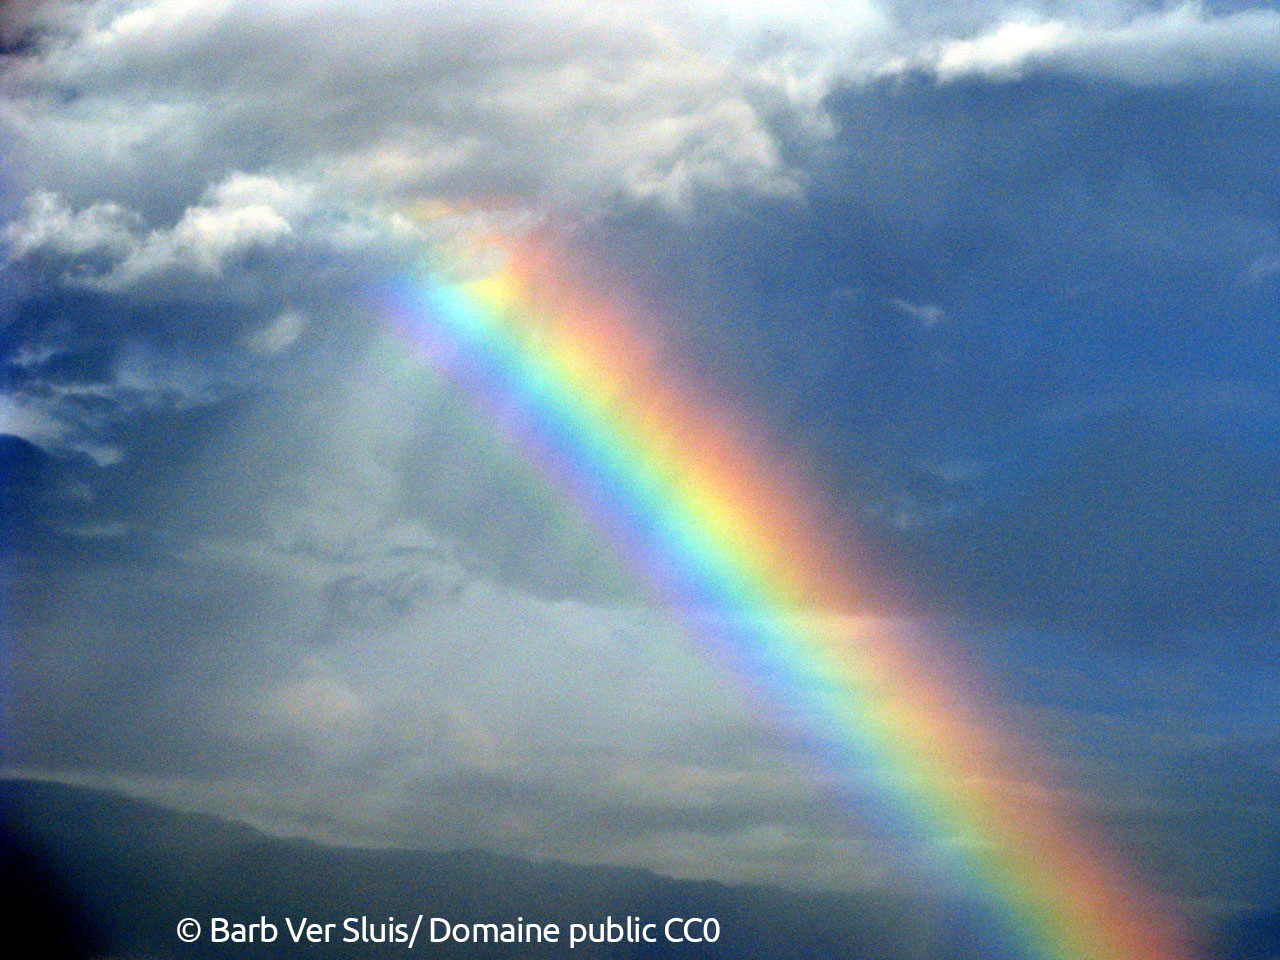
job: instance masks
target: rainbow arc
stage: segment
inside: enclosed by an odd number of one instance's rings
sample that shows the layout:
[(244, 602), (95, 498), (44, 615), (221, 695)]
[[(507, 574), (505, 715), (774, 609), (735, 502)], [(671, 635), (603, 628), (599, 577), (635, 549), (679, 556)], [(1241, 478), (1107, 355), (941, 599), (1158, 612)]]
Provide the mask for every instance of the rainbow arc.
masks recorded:
[(520, 243), (497, 241), (499, 265), (479, 278), (459, 281), (420, 276), (398, 288), (392, 312), (407, 337), (486, 410), (507, 437), (533, 459), (606, 530), (641, 575), (678, 611), (704, 646), (793, 716), (824, 755), (872, 790), (891, 820), (944, 850), (944, 872), (986, 910), (1012, 955), (1041, 960), (1190, 960), (1194, 955), (1182, 922), (1105, 854), (1071, 803), (1037, 784), (1028, 750), (984, 718), (980, 705), (918, 650), (857, 626), (866, 595), (820, 494), (712, 394), (663, 364), (662, 352), (601, 297), (573, 282), (550, 243), (532, 238)]

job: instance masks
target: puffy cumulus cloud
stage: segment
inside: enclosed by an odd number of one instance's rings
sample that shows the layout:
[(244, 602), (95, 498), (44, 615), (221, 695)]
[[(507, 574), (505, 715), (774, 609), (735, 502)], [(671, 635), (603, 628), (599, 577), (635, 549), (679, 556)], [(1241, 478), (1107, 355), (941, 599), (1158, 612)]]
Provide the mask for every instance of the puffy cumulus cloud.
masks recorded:
[(225, 264), (237, 255), (274, 246), (295, 232), (290, 220), (311, 208), (310, 192), (301, 185), (264, 176), (234, 174), (208, 191), (202, 202), (187, 207), (172, 226), (146, 229), (142, 215), (115, 202), (95, 202), (74, 211), (59, 194), (41, 191), (28, 198), (24, 215), (7, 224), (3, 234), (11, 262), (43, 261), (62, 265), (62, 281), (102, 291), (117, 292), (146, 281), (219, 277)]
[(125, 255), (136, 245), (135, 231), (140, 222), (138, 217), (118, 204), (109, 202), (97, 203), (79, 211), (71, 211), (56, 193), (39, 192), (28, 198), (25, 218), (7, 224), (4, 233), (10, 257), (20, 259), (41, 251), (52, 251), (71, 257), (99, 254), (118, 257)]
[[(279, 173), (394, 202), (426, 196), (478, 199), (491, 207), (594, 210), (613, 200), (649, 199), (679, 209), (704, 192), (796, 197), (807, 180), (796, 157), (831, 133), (825, 98), (842, 82), (924, 70), (946, 80), (964, 76), (1011, 77), (1039, 68), (1151, 84), (1275, 68), (1280, 13), (1263, 7), (1213, 13), (1195, 2), (1155, 9), (1124, 2), (1080, 6), (971, 3), (940, 12), (907, 2), (732, 4), (709, 0), (669, 0), (656, 4), (543, 0), (530, 4), (450, 4), (384, 0), (358, 5), (338, 1), (149, 0), (140, 3), (48, 4), (14, 14), (10, 31), (38, 37), (0, 71), (0, 125), (21, 158), (26, 188), (63, 194), (90, 234), (115, 234), (124, 228), (112, 203), (171, 218), (232, 170)], [(245, 206), (231, 220), (190, 220), (181, 232), (227, 242), (280, 229)], [(172, 254), (158, 247), (147, 254), (162, 259)]]
[[(1144, 82), (1166, 82), (1274, 66), (1280, 14), (1263, 8), (1213, 14), (1194, 3), (1148, 11), (1125, 3), (1044, 8), (981, 3), (958, 6), (945, 16), (905, 3), (736, 4), (674, 0), (652, 5), (549, 0), (515, 6), (493, 3), (456, 5), (387, 0), (357, 6), (339, 1), (149, 0), (140, 3), (48, 4), (14, 17), (13, 31), (37, 37), (0, 70), (0, 125), (22, 161), (21, 189), (40, 198), (21, 243), (59, 242), (90, 252), (138, 246), (112, 284), (175, 266), (211, 271), (231, 252), (288, 237), (291, 221), (278, 205), (209, 196), (237, 169), (395, 206), (424, 196), (461, 199), (495, 209), (596, 211), (614, 201), (652, 200), (678, 210), (705, 192), (795, 197), (805, 189), (804, 154), (833, 133), (826, 98), (841, 83), (924, 69), (946, 80), (968, 75), (1007, 77), (1040, 68)], [(169, 231), (137, 245), (138, 218)]]
[[(352, 313), (350, 285), (362, 277), (394, 275), (425, 252), (478, 230), (519, 227), (549, 207), (592, 208), (619, 196), (679, 207), (704, 190), (786, 195), (796, 188), (751, 80), (734, 62), (702, 53), (671, 25), (633, 6), (550, 2), (524, 6), (373, 3), (136, 2), (21, 4), (5, 22), (10, 51), (0, 71), (0, 122), (20, 161), (0, 231), (2, 254), (18, 295), (5, 423), (49, 452), (88, 452), (103, 464), (129, 457), (130, 441), (117, 436), (139, 411), (163, 412), (213, 404), (266, 369), (302, 377), (299, 341), (328, 350), (352, 330), (335, 331)], [(184, 386), (156, 381), (163, 366), (180, 372)], [(136, 359), (148, 351), (164, 361), (149, 364), (145, 384)], [(53, 363), (32, 361), (39, 350), (58, 353)], [(420, 198), (441, 200), (424, 216)]]
[(967, 76), (1010, 78), (1038, 69), (1143, 84), (1173, 84), (1196, 80), (1229, 78), (1242, 73), (1276, 74), (1280, 68), (1280, 11), (1270, 8), (1241, 9), (1217, 14), (1194, 1), (1137, 13), (1128, 18), (1010, 18), (971, 37), (941, 42), (923, 62), (944, 81)]
[(578, 204), (615, 196), (648, 197), (679, 206), (700, 189), (786, 194), (796, 189), (745, 74), (734, 63), (708, 56), (639, 6), (559, 0), (517, 6), (484, 3), (463, 8), (388, 0), (358, 7), (340, 2), (271, 3), (156, 1), (127, 7), (100, 5), (78, 33), (48, 43), (9, 67), (4, 76), (4, 124), (27, 153), (40, 186), (68, 193), (131, 191), (154, 199), (158, 176), (179, 196), (195, 170), (275, 168), (306, 170), (349, 187), (400, 196), (447, 195), (515, 197), (525, 204)]
[(96, 203), (73, 213), (58, 195), (41, 191), (30, 201), (26, 218), (10, 224), (5, 233), (14, 259), (28, 259), (42, 254), (65, 257), (73, 263), (63, 278), (98, 289), (115, 291), (142, 281), (177, 273), (216, 276), (229, 256), (256, 246), (269, 246), (291, 232), (288, 221), (269, 204), (215, 204), (190, 207), (171, 229), (140, 232), (141, 217), (113, 203)]

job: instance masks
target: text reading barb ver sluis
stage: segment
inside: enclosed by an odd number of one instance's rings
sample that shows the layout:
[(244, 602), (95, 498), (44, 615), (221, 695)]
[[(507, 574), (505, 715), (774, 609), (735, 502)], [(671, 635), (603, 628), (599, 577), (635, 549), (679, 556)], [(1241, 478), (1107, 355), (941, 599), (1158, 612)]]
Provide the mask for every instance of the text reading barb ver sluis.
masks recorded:
[(263, 917), (247, 924), (220, 917), (210, 917), (209, 940), (213, 943), (271, 943), (279, 940), (282, 934), (294, 943), (374, 943), (403, 944), (412, 950), (425, 923), (427, 942), (518, 944), (531, 943), (567, 944), (570, 948), (589, 943), (714, 943), (720, 939), (721, 929), (717, 918), (673, 917), (650, 923), (637, 916), (605, 917), (602, 921), (566, 924), (530, 922), (521, 917), (502, 923), (455, 923), (446, 918), (417, 916), (409, 920), (348, 917), (341, 921), (321, 922), (306, 918), (283, 918), (280, 925)]

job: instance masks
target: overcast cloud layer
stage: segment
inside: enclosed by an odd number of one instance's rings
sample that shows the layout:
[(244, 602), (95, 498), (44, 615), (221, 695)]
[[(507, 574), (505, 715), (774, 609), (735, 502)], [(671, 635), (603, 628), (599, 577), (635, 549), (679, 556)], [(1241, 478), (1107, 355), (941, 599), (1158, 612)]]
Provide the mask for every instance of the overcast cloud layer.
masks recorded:
[(790, 2), (440, 4), (402, 0), (156, 0), (9, 4), (2, 27), (0, 229), (6, 297), (0, 307), (0, 475), (7, 528), (10, 765), (31, 774), (99, 783), (342, 841), (488, 848), (581, 861), (641, 864), (673, 874), (849, 887), (890, 881), (893, 856), (837, 797), (858, 792), (808, 756), (797, 730), (701, 654), (582, 517), (388, 330), (376, 307), (378, 286), (488, 230), (550, 229), (611, 294), (657, 325), (673, 359), (714, 384), (822, 480), (900, 605), (870, 629), (930, 641), (973, 664), (998, 712), (1058, 759), (1053, 787), (1083, 802), (1174, 892), (1207, 911), (1273, 906), (1280, 827), (1277, 759), (1280, 476), (1280, 178), (1280, 10), (1265, 4)]

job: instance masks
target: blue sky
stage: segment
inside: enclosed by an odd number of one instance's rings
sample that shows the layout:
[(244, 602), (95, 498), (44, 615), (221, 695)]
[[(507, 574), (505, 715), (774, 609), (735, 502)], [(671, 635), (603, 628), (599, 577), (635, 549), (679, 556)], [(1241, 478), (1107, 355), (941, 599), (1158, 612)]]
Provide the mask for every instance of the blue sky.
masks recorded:
[[(389, 339), (369, 292), (483, 229), (552, 229), (600, 287), (647, 319), (674, 363), (713, 385), (816, 476), (875, 561), (875, 578), (901, 602), (875, 629), (927, 633), (985, 677), (993, 703), (1058, 760), (1060, 778), (1176, 896), (1208, 913), (1273, 908), (1280, 829), (1277, 622), (1280, 615), (1280, 218), (1280, 12), (1273, 5), (1093, 3), (834, 4), (620, 3), (448, 4), (147, 0), (10, 4), (2, 28), (3, 300), (0, 311), (0, 424), (12, 656), (6, 686), (14, 768), (52, 778), (100, 783), (273, 826), (362, 842), (484, 846), (531, 855), (638, 864), (681, 875), (847, 886), (888, 883), (884, 854), (830, 805), (825, 778), (789, 732), (703, 663), (588, 524), (465, 404)], [(447, 211), (427, 220), (407, 213), (426, 200)]]

